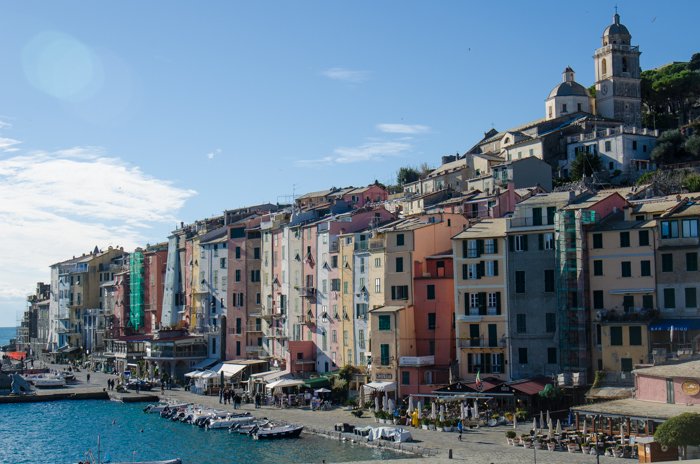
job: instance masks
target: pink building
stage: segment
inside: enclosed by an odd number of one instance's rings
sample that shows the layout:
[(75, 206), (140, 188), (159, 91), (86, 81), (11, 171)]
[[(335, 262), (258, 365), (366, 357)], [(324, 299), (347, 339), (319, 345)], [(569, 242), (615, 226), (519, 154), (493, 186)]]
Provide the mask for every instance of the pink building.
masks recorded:
[(373, 184), (366, 187), (360, 187), (352, 189), (344, 193), (343, 198), (345, 202), (352, 203), (355, 208), (361, 208), (368, 204), (381, 202), (387, 200), (388, 194), (386, 190), (376, 185)]
[(144, 320), (144, 327), (145, 333), (151, 334), (157, 331), (160, 327), (164, 289), (165, 276), (167, 260), (167, 243), (156, 245), (147, 248), (144, 254), (144, 303), (146, 316)]
[(129, 271), (125, 271), (114, 274), (114, 317), (113, 321), (114, 331), (114, 336), (117, 337), (126, 335), (130, 333), (127, 324), (130, 318), (129, 281)]
[(513, 213), (517, 204), (522, 201), (538, 193), (547, 193), (541, 186), (519, 189), (515, 189), (513, 182), (508, 182), (507, 189), (503, 190), (497, 189), (492, 193), (480, 192), (468, 195), (462, 203), (464, 215), (468, 218), (500, 218), (509, 213)]
[(184, 326), (188, 329), (190, 326), (191, 320), (190, 309), (192, 308), (193, 298), (192, 294), (193, 290), (192, 284), (193, 280), (193, 243), (191, 239), (185, 241), (185, 254), (184, 279), (185, 309)]
[(692, 405), (700, 405), (700, 361), (691, 361), (683, 363), (664, 365), (645, 368), (638, 368), (633, 371), (635, 375), (636, 396), (637, 400), (661, 403)]

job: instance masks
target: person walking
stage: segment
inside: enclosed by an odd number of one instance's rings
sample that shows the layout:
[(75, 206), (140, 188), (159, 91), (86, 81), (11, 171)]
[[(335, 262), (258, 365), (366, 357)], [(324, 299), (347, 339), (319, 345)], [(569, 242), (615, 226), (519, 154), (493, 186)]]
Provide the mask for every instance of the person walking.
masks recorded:
[(222, 387), (219, 391), (219, 401), (220, 405), (222, 403), (223, 395), (223, 389)]
[(87, 383), (91, 382), (90, 381), (90, 374), (88, 371), (87, 376)]
[(463, 426), (462, 421), (461, 419), (458, 423), (458, 427), (457, 425), (459, 435), (458, 436), (458, 441), (462, 441)]

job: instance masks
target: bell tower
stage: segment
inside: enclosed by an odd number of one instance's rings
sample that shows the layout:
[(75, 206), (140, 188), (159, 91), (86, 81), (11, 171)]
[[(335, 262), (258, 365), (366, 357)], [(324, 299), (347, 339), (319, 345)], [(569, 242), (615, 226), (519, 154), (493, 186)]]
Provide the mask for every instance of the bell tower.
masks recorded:
[(641, 128), (641, 70), (639, 64), (639, 57), (641, 53), (638, 46), (631, 45), (631, 36), (627, 28), (620, 23), (620, 16), (615, 12), (613, 23), (607, 27), (602, 38), (602, 47), (596, 50), (594, 57), (595, 62), (596, 88), (596, 110), (598, 115), (623, 122), (625, 126), (635, 126)]

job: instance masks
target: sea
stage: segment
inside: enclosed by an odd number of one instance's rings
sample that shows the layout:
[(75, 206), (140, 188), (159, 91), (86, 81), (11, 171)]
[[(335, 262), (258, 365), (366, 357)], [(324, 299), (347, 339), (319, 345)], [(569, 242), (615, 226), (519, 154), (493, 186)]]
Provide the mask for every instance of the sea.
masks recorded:
[(16, 328), (14, 327), (0, 327), (0, 347), (1, 347), (8, 344), (11, 338), (14, 338), (16, 334)]
[(142, 413), (145, 404), (129, 404), (100, 400), (70, 401), (66, 400), (41, 403), (17, 404), (3, 404), (0, 410), (0, 463), (27, 464), (74, 464), (85, 460), (89, 449), (97, 459), (98, 435), (100, 443), (100, 462), (108, 456), (111, 463), (123, 463), (180, 458), (184, 464), (271, 463), (279, 464), (364, 461), (407, 458), (411, 456), (384, 449), (378, 449), (303, 433), (300, 438), (264, 441), (222, 430), (205, 430), (193, 425), (161, 419), (158, 414)]

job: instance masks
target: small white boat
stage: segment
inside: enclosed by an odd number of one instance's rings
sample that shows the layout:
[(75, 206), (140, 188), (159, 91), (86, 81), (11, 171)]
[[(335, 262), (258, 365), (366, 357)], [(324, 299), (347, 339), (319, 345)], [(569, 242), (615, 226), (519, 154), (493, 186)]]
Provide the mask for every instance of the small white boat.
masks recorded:
[(225, 418), (219, 419), (211, 419), (206, 425), (207, 428), (212, 429), (228, 428), (237, 424), (240, 424), (241, 426), (249, 424), (256, 420), (256, 418), (248, 413), (244, 415), (234, 416), (230, 415)]
[(38, 388), (51, 388), (64, 387), (66, 386), (66, 382), (65, 378), (59, 375), (43, 374), (33, 374), (25, 376), (25, 380), (33, 384)]

